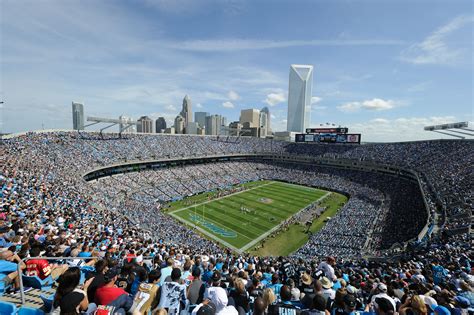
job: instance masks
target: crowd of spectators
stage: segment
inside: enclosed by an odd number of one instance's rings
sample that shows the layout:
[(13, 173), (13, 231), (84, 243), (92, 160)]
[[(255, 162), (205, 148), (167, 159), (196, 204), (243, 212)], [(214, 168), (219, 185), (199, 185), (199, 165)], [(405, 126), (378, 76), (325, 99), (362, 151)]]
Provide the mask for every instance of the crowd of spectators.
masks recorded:
[(331, 158), (338, 158), (355, 159), (363, 161), (371, 161), (375, 163), (395, 166), (415, 171), (419, 174), (425, 195), (431, 208), (442, 207), (448, 216), (447, 225), (451, 227), (465, 227), (471, 225), (473, 195), (472, 184), (474, 178), (470, 167), (474, 162), (474, 142), (470, 140), (437, 140), (433, 141), (423, 141), (400, 143), (383, 143), (345, 146), (314, 144), (308, 145), (295, 143), (285, 146), (286, 153)]
[[(320, 150), (322, 156), (367, 159), (417, 170), (422, 174), (427, 188), (446, 207), (449, 218), (472, 210), (472, 172), (468, 170), (473, 158), (470, 142), (425, 142), (403, 145), (388, 145), (351, 147), (302, 148), (274, 141), (241, 138), (236, 141), (223, 141), (210, 137), (147, 136), (133, 135), (121, 140), (112, 135), (99, 139), (95, 134), (61, 133), (31, 133), (2, 141), (0, 233), (0, 268), (2, 288), (16, 295), (19, 288), (18, 266), (22, 273), (55, 280), (54, 308), (62, 314), (92, 313), (96, 311), (144, 314), (151, 310), (158, 314), (177, 314), (183, 310), (200, 314), (348, 314), (363, 310), (380, 314), (468, 314), (474, 302), (471, 262), (473, 255), (470, 233), (454, 235), (443, 232), (436, 237), (402, 252), (398, 260), (366, 261), (360, 255), (362, 249), (380, 249), (414, 238), (426, 222), (427, 216), (417, 184), (400, 178), (360, 171), (338, 170), (324, 167), (255, 162), (230, 162), (196, 165), (115, 176), (92, 183), (85, 182), (81, 175), (92, 168), (130, 160), (196, 155), (262, 152), (312, 154), (311, 150)], [(262, 178), (280, 180), (344, 192), (351, 197), (335, 217), (301, 249), (289, 257), (270, 258), (235, 254), (214, 244), (158, 211), (163, 202), (196, 193)], [(49, 261), (40, 257), (70, 257), (74, 259)], [(85, 270), (93, 270), (87, 279), (83, 277)]]

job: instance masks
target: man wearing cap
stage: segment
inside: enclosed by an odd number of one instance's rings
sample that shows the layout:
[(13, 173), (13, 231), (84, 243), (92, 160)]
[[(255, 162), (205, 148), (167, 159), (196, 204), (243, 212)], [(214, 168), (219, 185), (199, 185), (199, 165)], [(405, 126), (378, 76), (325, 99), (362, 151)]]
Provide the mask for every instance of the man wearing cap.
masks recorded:
[(374, 291), (374, 294), (371, 299), (371, 303), (372, 303), (378, 298), (383, 298), (388, 300), (392, 304), (394, 311), (396, 308), (396, 303), (394, 299), (387, 294), (387, 286), (383, 283), (378, 283)]
[(124, 289), (119, 288), (115, 285), (115, 281), (117, 280), (119, 272), (117, 268), (113, 268), (108, 270), (104, 275), (104, 279), (105, 285), (97, 289), (95, 295), (95, 300), (98, 305), (102, 305), (113, 306), (118, 310), (122, 309), (127, 313), (133, 305), (133, 300)]
[(357, 301), (354, 295), (348, 294), (346, 294), (343, 299), (344, 303), (344, 314), (355, 314), (356, 307), (357, 305)]

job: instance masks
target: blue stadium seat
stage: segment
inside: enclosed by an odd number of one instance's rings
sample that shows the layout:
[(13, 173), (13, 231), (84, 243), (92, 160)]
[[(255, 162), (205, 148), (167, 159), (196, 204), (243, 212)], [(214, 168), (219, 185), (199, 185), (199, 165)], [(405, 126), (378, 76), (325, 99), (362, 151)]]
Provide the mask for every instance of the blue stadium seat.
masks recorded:
[(53, 277), (49, 276), (43, 280), (36, 276), (30, 276), (22, 275), (22, 279), (24, 287), (30, 287), (41, 290), (48, 289), (52, 286), (54, 282)]
[(54, 294), (48, 296), (44, 294), (41, 294), (40, 297), (43, 302), (43, 306), (42, 309), (47, 313), (48, 313), (52, 310), (54, 298)]
[(16, 305), (15, 304), (6, 302), (0, 301), (0, 314), (5, 315), (16, 315), (17, 309)]
[(36, 309), (28, 307), (20, 307), (18, 311), (18, 315), (43, 315), (45, 314), (42, 310), (38, 309)]

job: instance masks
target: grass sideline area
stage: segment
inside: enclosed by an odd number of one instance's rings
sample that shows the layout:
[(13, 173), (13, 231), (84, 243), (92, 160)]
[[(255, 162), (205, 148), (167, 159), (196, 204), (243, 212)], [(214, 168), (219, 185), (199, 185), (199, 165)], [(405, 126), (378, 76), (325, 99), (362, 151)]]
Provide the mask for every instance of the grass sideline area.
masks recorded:
[[(288, 230), (279, 234), (274, 237), (265, 239), (264, 246), (256, 250), (250, 250), (249, 252), (254, 255), (265, 256), (286, 256), (294, 252), (308, 241), (309, 235), (305, 233), (307, 227), (296, 224), (293, 224), (289, 226)], [(325, 220), (329, 217), (333, 217), (342, 206), (349, 199), (343, 195), (334, 192), (321, 202), (321, 207), (327, 207), (327, 210), (318, 218), (314, 220), (310, 230), (313, 234), (317, 232), (325, 225)]]
[[(208, 201), (209, 193), (194, 196), (171, 204), (167, 211), (171, 215), (188, 225), (197, 228), (201, 233), (214, 240), (237, 251), (245, 251), (254, 246), (272, 232), (278, 229), (280, 224), (310, 204), (326, 196), (329, 192), (309, 187), (274, 181), (259, 181), (245, 184), (246, 190)], [(191, 201), (197, 205), (190, 205)]]

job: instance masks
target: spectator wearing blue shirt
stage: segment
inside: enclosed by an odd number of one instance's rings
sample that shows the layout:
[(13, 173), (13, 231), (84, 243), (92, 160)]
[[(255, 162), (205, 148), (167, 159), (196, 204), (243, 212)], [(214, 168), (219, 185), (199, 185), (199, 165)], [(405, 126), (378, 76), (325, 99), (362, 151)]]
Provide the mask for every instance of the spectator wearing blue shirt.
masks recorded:
[(0, 288), (6, 288), (9, 284), (14, 283), (14, 288), (18, 290), (20, 286), (19, 283), (18, 264), (20, 264), (21, 270), (25, 269), (26, 265), (17, 254), (16, 254), (11, 251), (7, 250), (0, 253)]
[(166, 261), (167, 266), (161, 269), (161, 276), (160, 281), (160, 285), (161, 287), (166, 280), (167, 282), (166, 278), (167, 278), (170, 276), (173, 269), (174, 259), (170, 257), (169, 257)]
[(443, 282), (445, 277), (447, 276), (448, 272), (445, 268), (440, 265), (439, 264), (437, 261), (434, 261), (432, 267), (433, 277), (433, 281), (435, 285), (438, 285)]
[(5, 232), (6, 234), (9, 230), (9, 227), (7, 226), (4, 226), (0, 227), (0, 247), (3, 248), (7, 248), (11, 246), (12, 246), (12, 244), (6, 237)]
[(92, 254), (88, 245), (89, 244), (85, 244), (82, 246), (82, 250), (79, 254), (78, 257), (82, 257), (84, 258), (91, 257), (92, 255)]

